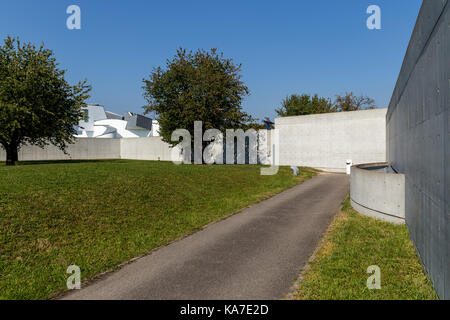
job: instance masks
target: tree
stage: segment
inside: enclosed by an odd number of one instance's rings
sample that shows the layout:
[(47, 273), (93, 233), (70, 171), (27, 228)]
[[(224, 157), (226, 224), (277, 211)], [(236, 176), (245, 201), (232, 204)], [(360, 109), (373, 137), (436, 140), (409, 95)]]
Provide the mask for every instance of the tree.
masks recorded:
[(43, 45), (38, 48), (30, 43), (22, 44), (18, 39), (7, 37), (0, 49), (0, 142), (7, 154), (6, 165), (14, 165), (18, 158), (18, 151), (23, 144), (36, 145), (43, 147), (51, 143), (66, 152), (67, 143), (73, 143), (75, 131), (74, 127), (84, 115), (81, 108), (85, 105), (84, 101), (89, 97), (90, 86), (86, 86), (86, 80), (71, 87), (64, 78), (65, 70), (60, 70), (51, 50), (45, 49)]
[(280, 109), (275, 110), (280, 117), (297, 116), (313, 114), (334, 112), (332, 103), (329, 99), (320, 97), (316, 93), (313, 97), (307, 94), (298, 95), (294, 94), (287, 97), (282, 101), (282, 105)]
[(338, 111), (354, 111), (370, 109), (375, 109), (375, 101), (367, 96), (356, 96), (351, 92), (346, 94), (343, 96), (337, 95), (334, 104), (334, 108)]
[(193, 53), (180, 48), (172, 59), (167, 61), (165, 69), (159, 67), (153, 70), (148, 80), (143, 78), (144, 84), (143, 88), (145, 97), (148, 103), (144, 108), (146, 113), (153, 112), (157, 114), (161, 129), (160, 133), (164, 141), (174, 146), (178, 143), (171, 140), (172, 132), (178, 129), (187, 129), (193, 138), (194, 121), (202, 121), (204, 129), (216, 128), (223, 132), (228, 129), (246, 128), (254, 119), (242, 110), (241, 104), (244, 97), (249, 94), (249, 90), (241, 80), (241, 65), (234, 64), (233, 60), (224, 58), (215, 48), (209, 51), (199, 50)]

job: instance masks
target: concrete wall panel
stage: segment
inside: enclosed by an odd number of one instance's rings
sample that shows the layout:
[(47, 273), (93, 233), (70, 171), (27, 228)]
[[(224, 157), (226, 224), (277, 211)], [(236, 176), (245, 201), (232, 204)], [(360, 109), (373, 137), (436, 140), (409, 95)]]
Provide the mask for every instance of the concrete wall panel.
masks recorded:
[(275, 119), (275, 127), (279, 130), (280, 142), (280, 165), (289, 165), (307, 166), (332, 171), (344, 172), (346, 165), (346, 160), (351, 159), (354, 164), (381, 162), (386, 162), (386, 115), (387, 109), (370, 110), (313, 115), (281, 118)]
[(449, 125), (450, 93), (450, 5), (448, 0), (425, 0), (418, 18), (387, 114), (387, 158), (396, 170), (406, 175), (406, 220), (412, 238), (426, 270), (430, 274), (436, 290), (441, 298), (450, 299), (450, 248), (449, 199), (450, 195), (449, 184), (450, 179), (449, 175), (450, 161), (449, 151), (450, 139)]
[[(78, 138), (74, 144), (69, 145), (67, 150), (68, 154), (65, 154), (55, 146), (51, 145), (47, 146), (43, 149), (36, 146), (28, 146), (26, 145), (21, 148), (19, 152), (19, 161), (52, 160), (67, 160), (74, 159), (72, 160), (95, 159), (120, 159), (120, 139), (107, 139), (85, 138)], [(5, 161), (6, 159), (6, 152), (0, 147), (0, 160)]]
[[(74, 144), (69, 145), (67, 155), (65, 154), (56, 147), (51, 145), (47, 146), (43, 149), (36, 146), (23, 146), (19, 153), (19, 161), (50, 160), (65, 160), (74, 159), (78, 160), (95, 159), (122, 159), (151, 160), (172, 161), (172, 148), (166, 143), (161, 140), (161, 137), (144, 137), (142, 138), (110, 139), (94, 138), (78, 138)], [(0, 160), (4, 161), (6, 158), (6, 152), (0, 147)], [(176, 160), (179, 155), (179, 151), (177, 148), (174, 155)]]
[(121, 158), (126, 159), (144, 160), (167, 161), (181, 161), (181, 156), (180, 149), (176, 147), (172, 149), (169, 144), (163, 142), (161, 137), (144, 137), (142, 138), (133, 138), (121, 139)]

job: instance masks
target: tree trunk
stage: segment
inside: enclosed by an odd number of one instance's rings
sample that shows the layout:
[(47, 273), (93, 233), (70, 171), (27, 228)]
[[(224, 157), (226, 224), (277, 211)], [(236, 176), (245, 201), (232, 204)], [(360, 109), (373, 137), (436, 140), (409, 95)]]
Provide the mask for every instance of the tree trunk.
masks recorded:
[(6, 149), (7, 158), (6, 156), (6, 165), (9, 166), (14, 166), (16, 161), (18, 161), (18, 146), (16, 145), (10, 144), (12, 145), (8, 145), (5, 149)]

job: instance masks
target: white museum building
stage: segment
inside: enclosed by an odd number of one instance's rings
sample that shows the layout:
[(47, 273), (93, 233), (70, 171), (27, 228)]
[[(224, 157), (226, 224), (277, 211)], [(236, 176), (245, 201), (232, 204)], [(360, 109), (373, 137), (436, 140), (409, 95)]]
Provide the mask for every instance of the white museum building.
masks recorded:
[(129, 138), (144, 137), (159, 136), (159, 125), (157, 120), (153, 120), (145, 116), (128, 112), (123, 116), (105, 110), (105, 108), (98, 104), (88, 104), (87, 107), (83, 108), (86, 114), (86, 119), (79, 122), (76, 137), (93, 138)]

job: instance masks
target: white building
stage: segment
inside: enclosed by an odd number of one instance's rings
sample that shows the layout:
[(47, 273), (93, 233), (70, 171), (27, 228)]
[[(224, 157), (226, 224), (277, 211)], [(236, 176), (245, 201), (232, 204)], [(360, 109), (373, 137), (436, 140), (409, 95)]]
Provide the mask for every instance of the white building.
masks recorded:
[(78, 133), (77, 137), (108, 138), (131, 138), (140, 137), (159, 136), (159, 125), (157, 121), (144, 116), (128, 112), (123, 116), (111, 112), (105, 111), (103, 106), (95, 104), (89, 104), (84, 110), (86, 113), (86, 120), (79, 121), (78, 129)]

